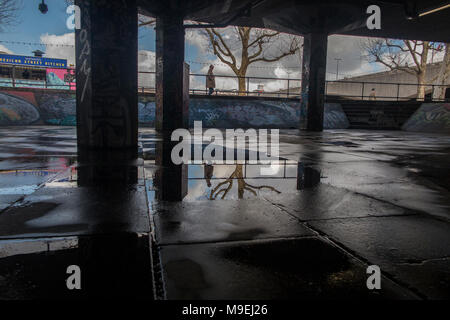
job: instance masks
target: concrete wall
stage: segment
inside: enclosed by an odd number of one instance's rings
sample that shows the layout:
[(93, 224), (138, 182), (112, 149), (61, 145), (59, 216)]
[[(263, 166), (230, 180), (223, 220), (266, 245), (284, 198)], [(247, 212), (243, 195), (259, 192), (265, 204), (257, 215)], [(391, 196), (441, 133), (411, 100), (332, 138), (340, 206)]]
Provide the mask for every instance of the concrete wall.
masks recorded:
[[(285, 99), (254, 97), (191, 96), (189, 106), (189, 118), (191, 126), (194, 120), (202, 121), (204, 127), (228, 128), (246, 127), (261, 128), (297, 128), (300, 117), (300, 101), (296, 99)], [(67, 91), (55, 90), (5, 89), (0, 89), (0, 125), (28, 125), (32, 124), (59, 125), (76, 125), (75, 94)], [(154, 126), (155, 116), (155, 99), (153, 94), (140, 94), (139, 99), (139, 124), (145, 126)], [(346, 117), (339, 104), (331, 103), (325, 106), (324, 128), (348, 128), (348, 123)]]
[[(331, 81), (327, 82), (326, 94), (330, 96), (344, 96), (349, 99), (353, 99), (360, 100), (363, 95), (367, 101), (373, 87), (375, 90), (377, 100), (382, 100), (393, 101), (397, 100), (397, 95), (404, 100), (417, 97), (417, 76), (403, 71), (395, 70), (393, 71), (379, 72), (360, 76), (345, 78), (335, 82)], [(425, 83), (430, 84), (434, 83), (434, 79), (438, 73), (440, 68), (440, 63), (428, 64)], [(301, 89), (297, 87), (288, 89), (290, 93), (297, 93), (300, 95)], [(427, 94), (432, 92), (432, 86), (425, 86), (425, 91)], [(446, 87), (450, 87), (450, 78), (447, 78)], [(287, 90), (280, 90), (280, 93), (286, 93)], [(377, 84), (366, 83), (368, 82), (377, 82)], [(364, 87), (361, 82), (365, 82)], [(353, 82), (360, 82), (358, 83), (351, 83)]]
[[(359, 100), (363, 93), (367, 100), (372, 88), (375, 89), (377, 100), (396, 100), (397, 94), (401, 98), (413, 98), (417, 96), (418, 85), (409, 85), (412, 84), (417, 83), (417, 77), (414, 75), (403, 71), (396, 70), (392, 71), (380, 72), (356, 77), (346, 78), (340, 81), (343, 82), (327, 82), (327, 94), (330, 95), (354, 96)], [(434, 83), (434, 77), (438, 74), (440, 67), (440, 63), (428, 64), (425, 83), (430, 84)], [(377, 84), (366, 83), (364, 86), (360, 83), (345, 82), (345, 81), (366, 82), (380, 82)], [(432, 93), (432, 86), (425, 86), (426, 93)], [(450, 78), (446, 84), (450, 86)], [(396, 85), (398, 83), (401, 85)]]

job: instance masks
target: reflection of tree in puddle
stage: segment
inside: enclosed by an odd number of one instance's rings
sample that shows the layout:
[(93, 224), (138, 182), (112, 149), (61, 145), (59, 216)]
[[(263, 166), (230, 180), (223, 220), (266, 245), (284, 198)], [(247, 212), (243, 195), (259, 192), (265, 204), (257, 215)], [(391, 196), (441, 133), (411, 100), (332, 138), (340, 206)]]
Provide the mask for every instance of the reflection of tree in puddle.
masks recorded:
[[(243, 164), (237, 164), (235, 169), (233, 173), (225, 181), (221, 182), (215, 187), (211, 191), (209, 199), (214, 200), (221, 195), (221, 199), (224, 199), (229, 192), (232, 188), (235, 180), (237, 181), (238, 189), (238, 198), (243, 199), (244, 194), (245, 190), (251, 193), (255, 196), (257, 196), (256, 190), (268, 189), (277, 193), (282, 193), (273, 187), (265, 185), (261, 186), (257, 186), (251, 185), (245, 181), (243, 171)], [(210, 179), (212, 175), (213, 165), (207, 165), (207, 168), (205, 165), (205, 177), (207, 181), (208, 186), (211, 186)]]

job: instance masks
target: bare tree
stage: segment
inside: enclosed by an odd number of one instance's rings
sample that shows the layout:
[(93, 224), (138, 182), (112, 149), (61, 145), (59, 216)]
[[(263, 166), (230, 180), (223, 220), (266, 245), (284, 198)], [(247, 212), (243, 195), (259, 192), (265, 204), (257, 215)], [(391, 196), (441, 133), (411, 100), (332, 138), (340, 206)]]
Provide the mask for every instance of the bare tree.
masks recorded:
[(411, 40), (374, 39), (369, 39), (363, 43), (363, 47), (368, 53), (369, 62), (376, 62), (381, 64), (391, 70), (400, 70), (416, 76), (418, 85), (417, 94), (417, 99), (423, 100), (425, 96), (425, 83), (428, 59), (432, 51), (440, 51), (441, 49), (436, 49), (435, 43), (427, 41)]
[[(229, 66), (234, 73), (238, 78), (238, 89), (241, 96), (247, 90), (245, 78), (249, 66), (254, 63), (259, 62), (275, 62), (287, 56), (295, 54), (299, 48), (299, 41), (298, 37), (283, 34), (273, 31), (248, 27), (232, 27), (234, 32), (225, 34), (225, 31), (220, 30), (213, 28), (205, 28), (205, 31), (211, 45), (213, 53), (219, 58), (221, 62)], [(274, 48), (277, 44), (278, 48)]]
[(238, 190), (238, 198), (243, 199), (245, 190), (251, 193), (256, 196), (257, 194), (255, 190), (267, 189), (277, 193), (282, 193), (271, 186), (267, 186), (265, 185), (261, 186), (257, 186), (251, 185), (246, 182), (244, 178), (243, 169), (243, 164), (237, 164), (235, 169), (228, 179), (219, 183), (217, 186), (212, 189), (210, 195), (209, 200), (215, 200), (221, 193), (221, 199), (224, 199), (228, 193), (232, 188), (234, 179), (237, 180)]
[(448, 42), (445, 46), (445, 51), (444, 55), (439, 71), (438, 75), (433, 79), (438, 87), (435, 87), (433, 94), (433, 99), (444, 100), (445, 98), (446, 85), (450, 84), (450, 45)]
[(156, 18), (150, 17), (145, 15), (139, 14), (138, 17), (138, 27), (142, 27), (146, 26), (149, 27), (154, 27), (154, 26), (156, 23)]
[(0, 0), (0, 32), (4, 31), (4, 28), (13, 24), (17, 21), (18, 16), (18, 12), (20, 9), (22, 4), (20, 0)]

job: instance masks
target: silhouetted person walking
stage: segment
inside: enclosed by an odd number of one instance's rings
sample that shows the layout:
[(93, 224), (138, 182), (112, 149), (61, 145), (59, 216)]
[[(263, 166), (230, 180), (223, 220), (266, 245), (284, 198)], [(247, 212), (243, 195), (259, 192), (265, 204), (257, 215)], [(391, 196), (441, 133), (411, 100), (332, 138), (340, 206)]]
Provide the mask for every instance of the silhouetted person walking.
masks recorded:
[(208, 90), (208, 95), (210, 95), (214, 92), (215, 84), (215, 76), (213, 73), (214, 66), (212, 65), (210, 65), (207, 75), (206, 80), (206, 87), (209, 91)]

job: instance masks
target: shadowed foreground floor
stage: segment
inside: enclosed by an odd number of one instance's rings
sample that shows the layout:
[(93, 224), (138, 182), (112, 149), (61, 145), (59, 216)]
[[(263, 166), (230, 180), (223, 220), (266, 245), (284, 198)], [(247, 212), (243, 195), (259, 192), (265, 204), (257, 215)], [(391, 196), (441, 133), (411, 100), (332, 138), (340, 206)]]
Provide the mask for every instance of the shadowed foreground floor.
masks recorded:
[[(81, 298), (100, 295), (129, 296), (164, 299), (232, 299), (339, 298), (386, 299), (449, 298), (450, 286), (450, 162), (450, 137), (445, 135), (386, 131), (334, 130), (321, 133), (301, 133), (296, 130), (281, 130), (280, 135), (280, 156), (286, 160), (274, 177), (260, 176), (260, 167), (253, 165), (189, 165), (187, 178), (188, 194), (182, 202), (158, 201), (159, 184), (172, 182), (157, 179), (159, 167), (155, 164), (156, 142), (160, 139), (152, 129), (140, 129), (140, 159), (124, 164), (77, 163), (74, 127), (34, 127), (0, 128), (0, 299), (41, 298)], [(74, 264), (82, 269), (82, 291), (71, 291), (66, 289), (67, 267)], [(369, 291), (366, 286), (366, 267), (373, 264), (379, 265), (382, 273), (381, 290)], [(104, 183), (88, 183), (94, 168), (101, 169)]]

